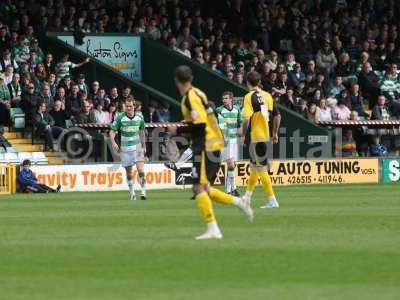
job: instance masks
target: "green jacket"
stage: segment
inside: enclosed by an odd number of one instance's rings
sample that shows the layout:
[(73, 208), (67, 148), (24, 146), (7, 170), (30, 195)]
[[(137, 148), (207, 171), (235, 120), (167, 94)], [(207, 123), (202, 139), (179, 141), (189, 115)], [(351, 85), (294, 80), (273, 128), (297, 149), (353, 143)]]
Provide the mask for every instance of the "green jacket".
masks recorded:
[(0, 86), (0, 102), (5, 102), (3, 101), (11, 100), (11, 96), (8, 88), (7, 85), (4, 84)]

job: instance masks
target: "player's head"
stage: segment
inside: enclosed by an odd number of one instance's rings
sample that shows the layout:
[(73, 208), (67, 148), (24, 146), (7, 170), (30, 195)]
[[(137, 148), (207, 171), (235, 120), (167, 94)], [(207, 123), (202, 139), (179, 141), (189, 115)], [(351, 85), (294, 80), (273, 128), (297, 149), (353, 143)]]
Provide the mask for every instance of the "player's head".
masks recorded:
[(232, 105), (233, 97), (233, 93), (230, 91), (225, 91), (222, 96), (222, 101), (225, 107), (226, 106), (230, 106)]
[(125, 112), (129, 115), (133, 115), (135, 111), (135, 102), (132, 96), (129, 96), (125, 101)]
[(255, 71), (252, 71), (247, 74), (246, 82), (248, 89), (252, 89), (259, 86), (261, 81), (261, 77), (259, 73)]
[(175, 83), (181, 95), (184, 95), (187, 91), (188, 89), (191, 85), (193, 79), (193, 75), (192, 71), (190, 67), (185, 65), (181, 65), (175, 69)]

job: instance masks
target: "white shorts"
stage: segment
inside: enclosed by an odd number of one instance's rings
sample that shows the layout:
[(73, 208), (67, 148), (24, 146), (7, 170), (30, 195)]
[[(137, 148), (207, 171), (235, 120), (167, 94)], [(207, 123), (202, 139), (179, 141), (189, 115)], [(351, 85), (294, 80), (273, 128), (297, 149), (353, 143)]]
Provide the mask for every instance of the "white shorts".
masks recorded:
[(230, 143), (228, 142), (224, 148), (222, 157), (223, 161), (231, 160), (238, 161), (239, 153), (239, 148), (238, 143)]
[(138, 162), (144, 162), (144, 154), (141, 148), (137, 147), (139, 148), (135, 151), (129, 151), (121, 152), (120, 154), (122, 168), (123, 166), (124, 168), (132, 166)]

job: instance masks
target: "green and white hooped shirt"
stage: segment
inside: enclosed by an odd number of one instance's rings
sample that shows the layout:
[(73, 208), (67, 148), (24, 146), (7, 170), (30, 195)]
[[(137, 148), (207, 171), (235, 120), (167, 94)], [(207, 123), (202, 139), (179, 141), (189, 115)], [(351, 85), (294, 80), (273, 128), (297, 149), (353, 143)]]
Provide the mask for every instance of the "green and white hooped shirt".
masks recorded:
[(137, 146), (141, 143), (139, 134), (140, 130), (145, 130), (145, 125), (144, 121), (142, 117), (136, 114), (132, 117), (126, 116), (128, 114), (124, 113), (118, 115), (111, 126), (111, 129), (115, 131), (119, 131), (121, 136), (121, 151), (124, 152), (133, 151), (137, 150)]

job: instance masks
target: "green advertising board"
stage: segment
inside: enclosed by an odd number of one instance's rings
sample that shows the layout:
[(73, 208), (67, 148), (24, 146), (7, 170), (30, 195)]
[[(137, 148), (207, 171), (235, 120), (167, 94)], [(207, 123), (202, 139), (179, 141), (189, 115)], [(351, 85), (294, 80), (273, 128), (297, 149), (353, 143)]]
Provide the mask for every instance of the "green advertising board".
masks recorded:
[(400, 159), (386, 159), (382, 160), (382, 176), (383, 182), (400, 182)]

